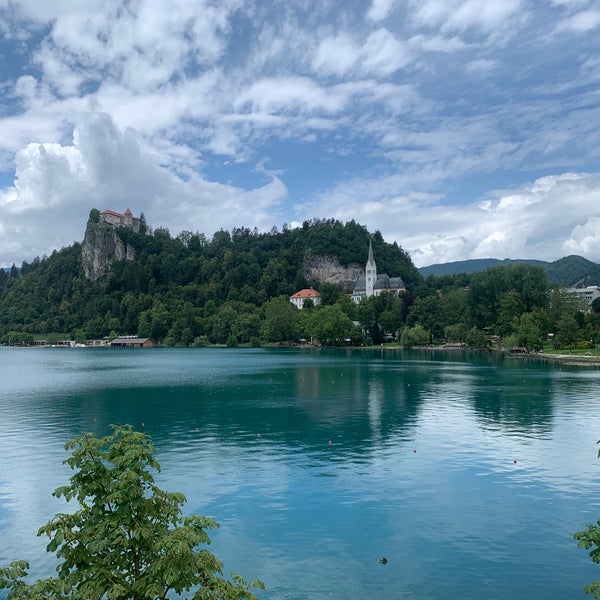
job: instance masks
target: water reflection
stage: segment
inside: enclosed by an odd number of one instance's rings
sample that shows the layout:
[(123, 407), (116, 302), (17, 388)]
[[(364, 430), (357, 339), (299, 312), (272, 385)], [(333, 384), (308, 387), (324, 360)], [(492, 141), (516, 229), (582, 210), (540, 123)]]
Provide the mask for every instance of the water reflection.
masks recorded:
[[(163, 487), (184, 492), (189, 500), (186, 511), (212, 515), (223, 525), (214, 537), (214, 552), (225, 560), (227, 569), (264, 579), (268, 588), (263, 598), (490, 598), (579, 598), (582, 584), (595, 578), (593, 567), (571, 541), (572, 532), (600, 516), (595, 440), (600, 429), (599, 373), (516, 361), (500, 363), (492, 356), (431, 355), (380, 350), (344, 351), (209, 350), (75, 351), (0, 351), (0, 533), (6, 541), (0, 551), (0, 562), (25, 556), (50, 571), (52, 566), (34, 532), (59, 507), (49, 494), (70, 475), (62, 463), (64, 442), (85, 430), (105, 435), (110, 423), (130, 423), (152, 435), (163, 470), (157, 477)], [(381, 554), (391, 558), (384, 568), (376, 560)]]

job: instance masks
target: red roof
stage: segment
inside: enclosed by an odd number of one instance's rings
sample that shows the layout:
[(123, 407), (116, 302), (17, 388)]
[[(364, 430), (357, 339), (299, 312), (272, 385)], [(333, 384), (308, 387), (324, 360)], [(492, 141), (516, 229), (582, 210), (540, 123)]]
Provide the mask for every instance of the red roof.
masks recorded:
[(115, 211), (109, 210), (108, 209), (101, 212), (103, 213), (100, 214), (109, 214), (119, 218), (123, 218), (124, 215), (121, 214)]
[(316, 298), (314, 297), (320, 298), (320, 293), (312, 288), (308, 288), (310, 289), (305, 289), (301, 290), (290, 297), (290, 298), (295, 299)]
[(130, 216), (128, 215), (132, 215), (132, 213), (130, 209), (128, 208), (127, 208), (124, 214)]

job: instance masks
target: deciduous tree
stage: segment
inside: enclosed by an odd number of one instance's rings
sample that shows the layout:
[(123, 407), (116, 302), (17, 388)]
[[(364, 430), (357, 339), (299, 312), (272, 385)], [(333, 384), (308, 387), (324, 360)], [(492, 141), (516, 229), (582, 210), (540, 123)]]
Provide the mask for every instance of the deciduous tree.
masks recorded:
[(209, 600), (255, 599), (250, 587), (263, 587), (260, 581), (247, 582), (237, 576), (227, 579), (222, 576), (222, 563), (204, 547), (210, 540), (207, 531), (218, 525), (214, 520), (201, 516), (182, 517), (183, 494), (165, 492), (156, 486), (151, 471), (159, 469), (149, 437), (125, 426), (114, 427), (112, 435), (99, 438), (92, 434), (84, 434), (68, 443), (65, 448), (72, 452), (66, 463), (75, 471), (68, 485), (58, 488), (53, 495), (79, 503), (79, 509), (71, 514), (60, 513), (39, 529), (38, 535), (48, 535), (47, 551), (55, 553), (60, 560), (57, 577), (41, 579), (31, 585), (23, 581), (30, 566), (24, 561), (13, 562), (9, 567), (0, 569), (0, 588), (9, 588), (8, 600), (68, 599), (73, 600), (131, 600), (166, 599), (171, 594), (191, 593), (194, 600)]
[[(591, 524), (585, 529), (575, 533), (574, 537), (578, 542), (578, 546), (590, 550), (589, 554), (594, 563), (600, 563), (600, 518), (596, 524)], [(600, 581), (596, 581), (584, 587), (585, 592), (591, 594), (596, 598), (600, 598)], [(600, 450), (597, 455), (600, 457)]]

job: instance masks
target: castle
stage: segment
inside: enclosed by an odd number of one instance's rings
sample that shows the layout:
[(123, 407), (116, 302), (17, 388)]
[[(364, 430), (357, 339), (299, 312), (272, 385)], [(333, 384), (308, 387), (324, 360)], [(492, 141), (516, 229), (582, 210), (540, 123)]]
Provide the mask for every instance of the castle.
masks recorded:
[(369, 244), (369, 252), (364, 275), (360, 275), (355, 284), (351, 297), (354, 302), (358, 304), (365, 298), (379, 295), (383, 292), (389, 292), (396, 296), (401, 291), (407, 290), (401, 277), (390, 277), (386, 274), (377, 274), (377, 267), (373, 256), (372, 243), (370, 239)]
[(111, 210), (105, 210), (100, 213), (100, 220), (115, 227), (125, 227), (132, 230), (137, 233), (139, 232), (140, 224), (140, 219), (133, 216), (131, 211), (128, 207), (123, 215), (119, 213)]

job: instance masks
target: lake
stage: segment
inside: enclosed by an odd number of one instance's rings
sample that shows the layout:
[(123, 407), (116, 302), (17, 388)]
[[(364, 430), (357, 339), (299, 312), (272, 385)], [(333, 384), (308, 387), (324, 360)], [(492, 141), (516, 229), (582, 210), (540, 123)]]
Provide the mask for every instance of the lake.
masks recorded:
[(458, 354), (400, 352), (395, 350), (147, 349), (0, 349), (0, 565), (18, 558), (29, 560), (36, 576), (52, 574), (56, 563), (35, 531), (55, 513), (71, 507), (50, 494), (70, 476), (63, 444), (84, 431), (107, 435), (110, 424), (129, 423), (151, 435), (163, 470), (156, 477), (161, 488), (186, 494), (185, 512), (212, 516), (222, 527), (211, 532), (211, 549), (225, 564), (225, 572), (263, 580), (267, 589), (258, 596), (268, 600), (333, 599), (557, 599), (586, 598), (582, 586), (600, 578), (600, 569), (573, 540), (573, 533), (600, 518), (600, 464), (596, 442), (600, 437), (600, 371), (530, 361)]

